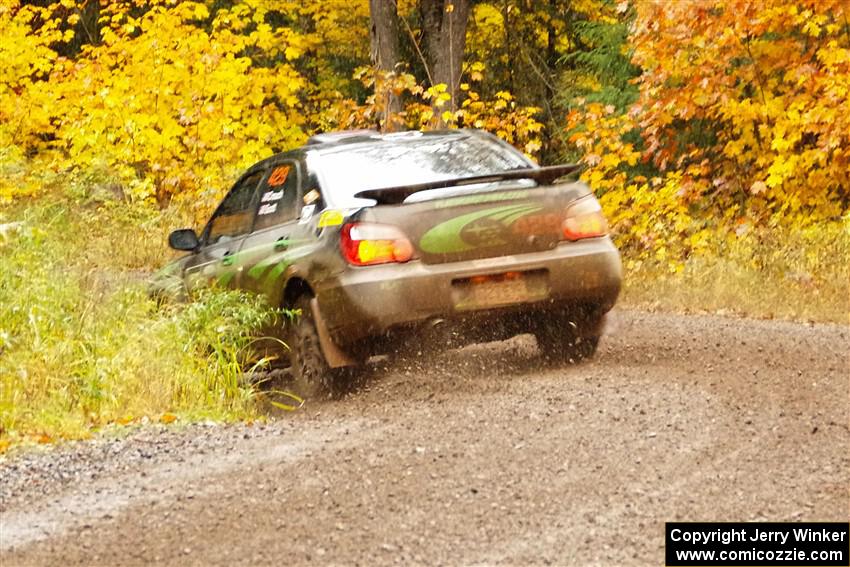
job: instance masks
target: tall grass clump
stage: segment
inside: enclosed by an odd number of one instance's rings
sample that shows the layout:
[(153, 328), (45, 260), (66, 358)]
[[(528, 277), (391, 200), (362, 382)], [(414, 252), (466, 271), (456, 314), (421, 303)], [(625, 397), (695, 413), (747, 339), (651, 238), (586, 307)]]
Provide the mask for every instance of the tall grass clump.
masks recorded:
[(0, 448), (32, 439), (81, 438), (105, 424), (177, 414), (192, 418), (232, 419), (253, 415), (254, 391), (244, 376), (245, 364), (252, 359), (251, 344), (258, 331), (276, 323), (277, 311), (267, 308), (259, 297), (234, 291), (204, 290), (187, 305), (161, 305), (147, 296), (146, 271), (151, 264), (161, 264), (166, 258), (163, 245), (165, 229), (161, 213), (127, 209), (105, 210), (102, 203), (92, 210), (66, 202), (0, 212), (0, 224), (6, 228), (0, 239)]
[(704, 244), (703, 250), (674, 265), (666, 260), (651, 260), (629, 261), (628, 250), (624, 259), (626, 268), (624, 302), (638, 305), (688, 311), (701, 310), (718, 311), (763, 318), (779, 318), (797, 320), (848, 323), (850, 316), (850, 218), (839, 221), (821, 223), (801, 230), (777, 227), (751, 230), (740, 234), (719, 232)]

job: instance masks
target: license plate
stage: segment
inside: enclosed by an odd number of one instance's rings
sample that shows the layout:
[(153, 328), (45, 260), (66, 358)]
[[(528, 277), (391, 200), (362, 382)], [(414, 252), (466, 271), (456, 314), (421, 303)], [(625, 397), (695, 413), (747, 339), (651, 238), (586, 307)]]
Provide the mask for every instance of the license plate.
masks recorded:
[(459, 310), (465, 310), (504, 306), (541, 300), (548, 297), (549, 291), (546, 273), (541, 271), (533, 272), (515, 272), (495, 275), (481, 276), (453, 281), (453, 292), (455, 308)]

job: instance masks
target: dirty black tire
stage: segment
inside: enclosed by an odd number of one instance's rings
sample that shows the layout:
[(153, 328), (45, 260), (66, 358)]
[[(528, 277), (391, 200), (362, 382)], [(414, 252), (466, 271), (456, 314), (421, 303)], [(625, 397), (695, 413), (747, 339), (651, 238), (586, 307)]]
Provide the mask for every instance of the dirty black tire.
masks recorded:
[(322, 396), (334, 396), (344, 392), (349, 385), (352, 372), (349, 368), (332, 368), (328, 365), (322, 352), (318, 333), (310, 305), (311, 296), (301, 295), (292, 307), (302, 312), (295, 320), (287, 334), (290, 353), (291, 372), (296, 385), (303, 397)]
[(595, 320), (590, 322), (586, 322), (580, 326), (570, 322), (565, 322), (561, 324), (551, 324), (539, 328), (534, 332), (540, 354), (547, 362), (555, 364), (568, 363), (575, 363), (592, 359), (596, 352), (600, 338), (598, 333), (601, 326), (601, 320)]

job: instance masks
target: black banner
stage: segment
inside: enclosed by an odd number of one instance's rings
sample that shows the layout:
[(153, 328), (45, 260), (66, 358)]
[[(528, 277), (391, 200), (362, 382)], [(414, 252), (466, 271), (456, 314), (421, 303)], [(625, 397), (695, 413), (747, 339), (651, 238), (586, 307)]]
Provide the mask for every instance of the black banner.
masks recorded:
[(757, 566), (761, 567), (784, 566), (850, 566), (850, 523), (833, 522), (795, 523), (667, 523), (665, 537), (665, 563), (669, 567), (728, 566)]

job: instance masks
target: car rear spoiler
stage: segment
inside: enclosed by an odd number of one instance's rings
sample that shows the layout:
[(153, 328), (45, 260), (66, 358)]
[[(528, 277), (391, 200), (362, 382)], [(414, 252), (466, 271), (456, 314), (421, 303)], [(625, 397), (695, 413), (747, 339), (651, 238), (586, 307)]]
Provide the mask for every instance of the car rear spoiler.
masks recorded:
[(429, 182), (384, 188), (366, 190), (356, 193), (353, 197), (374, 199), (380, 204), (398, 204), (403, 202), (408, 196), (421, 191), (473, 184), (494, 182), (510, 180), (531, 179), (543, 185), (548, 185), (558, 179), (576, 171), (583, 167), (579, 164), (566, 164), (534, 168), (516, 169), (497, 173), (451, 179), (438, 180)]

